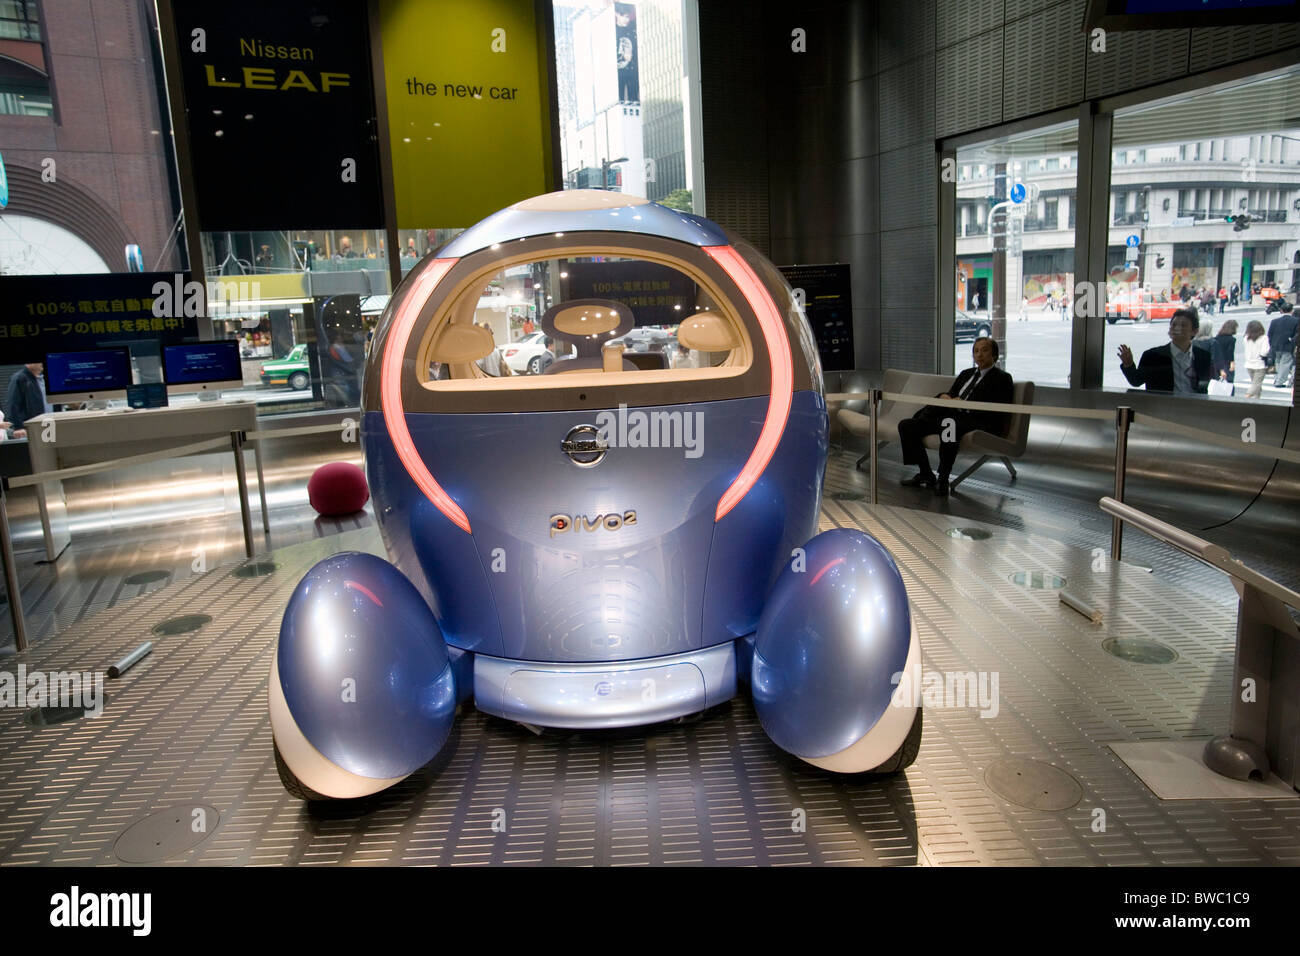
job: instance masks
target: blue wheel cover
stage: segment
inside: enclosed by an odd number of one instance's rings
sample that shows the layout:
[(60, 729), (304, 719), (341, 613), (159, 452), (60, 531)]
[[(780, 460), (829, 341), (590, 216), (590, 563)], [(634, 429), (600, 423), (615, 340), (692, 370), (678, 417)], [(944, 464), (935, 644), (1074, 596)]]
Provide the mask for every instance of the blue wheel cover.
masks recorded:
[(328, 760), (357, 775), (377, 779), (405, 776), (427, 763), (441, 748), (452, 727), (456, 703), (454, 681), (444, 641), (430, 609), (409, 580), (387, 561), (367, 553), (349, 552), (330, 557), (313, 567), (294, 590), (283, 619), (278, 646), (278, 672), (289, 710), (304, 735)]
[(896, 676), (904, 670), (910, 643), (911, 621), (906, 589), (892, 555), (873, 537), (855, 530), (835, 529), (818, 534), (805, 547), (805, 569), (789, 561), (775, 584), (758, 625), (751, 681), (754, 703), (764, 729), (780, 748), (801, 757), (825, 757), (843, 750), (868, 733), (887, 709), (896, 687)]

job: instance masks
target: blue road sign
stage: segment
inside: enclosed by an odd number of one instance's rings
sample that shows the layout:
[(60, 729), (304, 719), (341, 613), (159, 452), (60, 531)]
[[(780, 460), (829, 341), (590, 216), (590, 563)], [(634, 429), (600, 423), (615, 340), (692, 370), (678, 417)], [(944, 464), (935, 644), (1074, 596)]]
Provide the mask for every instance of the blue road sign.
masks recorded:
[(1140, 238), (1136, 235), (1129, 235), (1125, 241), (1126, 247), (1135, 248), (1140, 245)]
[(1010, 189), (1010, 198), (1013, 202), (1018, 203), (1022, 202), (1025, 198), (1026, 194), (1026, 190), (1023, 184), (1017, 183)]

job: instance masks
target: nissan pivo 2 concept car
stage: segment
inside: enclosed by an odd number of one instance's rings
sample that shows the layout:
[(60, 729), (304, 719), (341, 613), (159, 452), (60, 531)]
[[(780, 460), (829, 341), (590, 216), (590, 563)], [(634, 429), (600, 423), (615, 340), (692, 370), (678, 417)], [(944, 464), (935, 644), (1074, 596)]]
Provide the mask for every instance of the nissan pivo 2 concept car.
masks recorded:
[[(920, 743), (921, 711), (907, 689), (919, 686), (920, 652), (900, 572), (882, 544), (855, 530), (816, 531), (829, 426), (815, 341), (789, 286), (769, 261), (707, 220), (613, 192), (569, 191), (524, 200), (482, 221), (418, 264), (399, 287), (377, 328), (364, 378), (362, 431), (368, 478), (388, 558), (346, 552), (321, 561), (302, 580), (288, 603), (268, 684), (277, 764), (288, 791), (306, 799), (359, 797), (385, 789), (427, 764), (444, 746), (460, 703), (533, 728), (613, 728), (680, 719), (730, 700), (747, 681), (763, 727), (777, 746), (818, 767), (845, 773), (897, 770), (912, 762)], [(532, 315), (560, 348), (541, 374), (509, 375), (488, 359), (518, 331), (509, 326)], [(631, 329), (656, 326), (670, 343), (650, 352), (627, 350)]]

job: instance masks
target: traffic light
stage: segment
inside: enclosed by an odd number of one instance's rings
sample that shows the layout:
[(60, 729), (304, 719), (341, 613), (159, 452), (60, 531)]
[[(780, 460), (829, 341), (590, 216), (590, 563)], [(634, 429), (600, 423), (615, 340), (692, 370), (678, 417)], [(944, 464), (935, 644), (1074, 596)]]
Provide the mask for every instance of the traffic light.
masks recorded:
[(1251, 215), (1245, 213), (1234, 216), (1232, 215), (1225, 217), (1226, 221), (1232, 223), (1235, 231), (1240, 232), (1248, 229), (1252, 219)]

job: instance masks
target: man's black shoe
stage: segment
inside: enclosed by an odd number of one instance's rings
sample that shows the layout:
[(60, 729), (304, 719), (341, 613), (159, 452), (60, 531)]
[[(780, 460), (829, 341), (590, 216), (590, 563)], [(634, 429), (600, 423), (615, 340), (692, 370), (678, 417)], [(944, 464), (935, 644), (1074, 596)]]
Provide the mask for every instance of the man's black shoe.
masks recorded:
[(933, 474), (927, 474), (919, 472), (910, 478), (901, 480), (900, 484), (905, 487), (930, 487), (934, 485), (937, 480)]
[(948, 497), (950, 493), (949, 479), (945, 476), (941, 476), (934, 488), (934, 492), (937, 497)]

